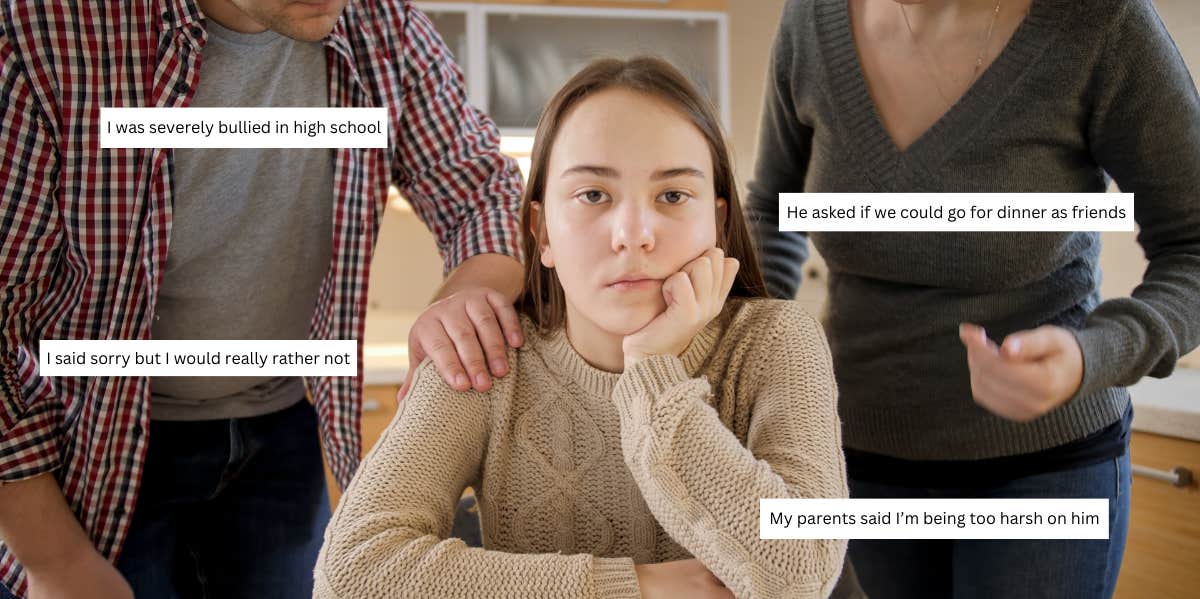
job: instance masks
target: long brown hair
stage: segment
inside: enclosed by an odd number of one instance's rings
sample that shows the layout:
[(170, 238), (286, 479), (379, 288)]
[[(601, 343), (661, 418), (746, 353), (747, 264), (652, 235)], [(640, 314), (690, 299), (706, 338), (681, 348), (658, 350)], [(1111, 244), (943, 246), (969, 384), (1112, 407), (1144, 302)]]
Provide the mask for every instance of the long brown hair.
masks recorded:
[(643, 56), (625, 60), (610, 58), (593, 61), (571, 78), (548, 102), (539, 121), (532, 150), (530, 170), (521, 208), (521, 229), (524, 264), (524, 289), (516, 304), (518, 311), (529, 316), (544, 333), (565, 326), (566, 304), (563, 289), (555, 271), (542, 265), (538, 240), (531, 227), (532, 203), (541, 201), (545, 193), (548, 164), (554, 142), (564, 118), (571, 109), (592, 94), (606, 89), (625, 88), (661, 99), (674, 108), (700, 131), (708, 143), (712, 160), (715, 197), (727, 199), (727, 213), (723, 226), (717, 232), (717, 246), (741, 263), (729, 297), (769, 298), (759, 267), (754, 245), (740, 203), (728, 150), (721, 128), (711, 105), (675, 67), (661, 58)]

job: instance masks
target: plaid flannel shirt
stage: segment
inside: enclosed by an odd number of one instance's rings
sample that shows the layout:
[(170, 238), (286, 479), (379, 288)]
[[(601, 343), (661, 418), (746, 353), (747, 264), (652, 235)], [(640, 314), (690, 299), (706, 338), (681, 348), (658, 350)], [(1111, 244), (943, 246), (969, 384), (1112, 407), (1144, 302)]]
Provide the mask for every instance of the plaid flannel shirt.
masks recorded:
[[(173, 153), (165, 149), (99, 149), (98, 124), (100, 106), (183, 107), (189, 103), (197, 83), (206, 35), (204, 19), (194, 0), (46, 1), (8, 0), (0, 4), (0, 279), (0, 481), (15, 481), (54, 471), (71, 507), (103, 555), (116, 560), (131, 518), (147, 446), (149, 383), (141, 377), (41, 377), (37, 363), (39, 339), (148, 339), (167, 254), (172, 215)], [(389, 108), (390, 140), (387, 149), (340, 149), (335, 151), (332, 258), (309, 329), (312, 339), (358, 339), (360, 364), (369, 266), (389, 183), (396, 184), (436, 237), (447, 272), (470, 256), (490, 252), (519, 256), (517, 214), (522, 183), (515, 162), (499, 153), (497, 127), (464, 98), (462, 74), (427, 18), (404, 0), (352, 0), (326, 40), (329, 106)], [(326, 458), (340, 484), (347, 484), (359, 461), (361, 376), (306, 380), (317, 410)], [(25, 575), (6, 547), (0, 546), (0, 581), (23, 595)]]

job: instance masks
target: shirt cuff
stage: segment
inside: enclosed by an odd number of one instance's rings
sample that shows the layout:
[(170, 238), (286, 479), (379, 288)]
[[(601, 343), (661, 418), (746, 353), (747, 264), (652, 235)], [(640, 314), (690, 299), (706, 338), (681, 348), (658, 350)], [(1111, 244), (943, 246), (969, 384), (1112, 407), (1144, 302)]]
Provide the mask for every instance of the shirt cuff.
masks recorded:
[(0, 445), (0, 484), (15, 482), (37, 476), (57, 469), (60, 464), (59, 451), (59, 424), (62, 420), (63, 406), (52, 400), (46, 400), (33, 404), (14, 426), (4, 432)]
[(444, 257), (444, 274), (448, 273), (470, 257), (481, 254), (494, 253), (511, 256), (519, 261), (522, 259), (521, 254), (518, 216), (508, 210), (496, 209), (480, 213), (461, 223), (455, 232)]
[(597, 597), (605, 599), (641, 599), (641, 592), (632, 560), (628, 558), (596, 558), (593, 571), (593, 577)]
[(1082, 376), (1080, 386), (1067, 402), (1086, 397), (1104, 389), (1118, 384), (1129, 376), (1127, 364), (1131, 363), (1127, 356), (1137, 355), (1144, 348), (1138, 341), (1137, 336), (1115, 323), (1106, 323), (1071, 331), (1080, 347), (1082, 358)]

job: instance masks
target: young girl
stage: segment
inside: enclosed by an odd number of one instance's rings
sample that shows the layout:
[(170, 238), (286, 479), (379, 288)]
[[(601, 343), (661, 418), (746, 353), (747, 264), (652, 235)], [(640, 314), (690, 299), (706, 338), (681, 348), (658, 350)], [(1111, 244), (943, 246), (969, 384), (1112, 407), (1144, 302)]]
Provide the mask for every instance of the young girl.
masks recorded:
[[(659, 59), (601, 60), (582, 70), (550, 101), (538, 126), (523, 214), (526, 290), (518, 304), (527, 343), (509, 355), (512, 372), (486, 392), (456, 392), (446, 385), (428, 359), (420, 367), (394, 421), (365, 460), (328, 526), (315, 574), (316, 597), (824, 597), (832, 590), (842, 564), (846, 541), (759, 539), (760, 497), (847, 497), (834, 381), (827, 344), (817, 322), (791, 302), (766, 299), (735, 187), (728, 153), (712, 110), (680, 73)], [(480, 507), (484, 549), (447, 537), (459, 497), (467, 486), (474, 487)]]

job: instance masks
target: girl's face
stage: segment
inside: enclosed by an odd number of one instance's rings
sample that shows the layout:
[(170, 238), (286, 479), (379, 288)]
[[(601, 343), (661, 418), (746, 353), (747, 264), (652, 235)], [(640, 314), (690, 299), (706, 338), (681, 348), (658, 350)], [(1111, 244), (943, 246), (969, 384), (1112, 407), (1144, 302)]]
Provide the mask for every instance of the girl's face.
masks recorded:
[(716, 244), (717, 223), (723, 220), (726, 201), (715, 197), (710, 149), (702, 133), (674, 108), (659, 99), (627, 89), (615, 88), (594, 93), (570, 110), (560, 127), (549, 157), (544, 199), (534, 208), (544, 222), (545, 236), (540, 239), (541, 263), (556, 270), (565, 293), (568, 321), (574, 329), (581, 327), (614, 336), (624, 336), (642, 328), (666, 308), (662, 292), (663, 280)]

